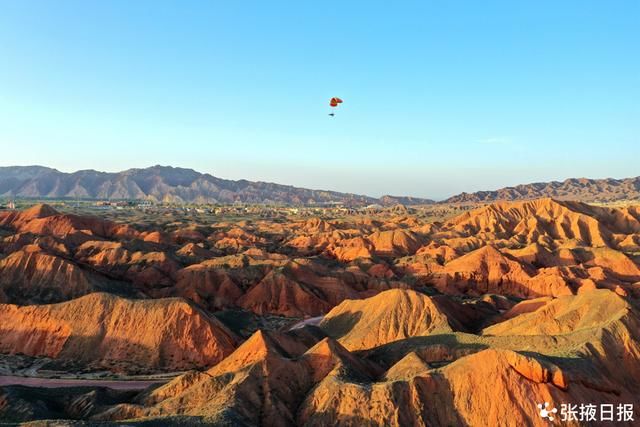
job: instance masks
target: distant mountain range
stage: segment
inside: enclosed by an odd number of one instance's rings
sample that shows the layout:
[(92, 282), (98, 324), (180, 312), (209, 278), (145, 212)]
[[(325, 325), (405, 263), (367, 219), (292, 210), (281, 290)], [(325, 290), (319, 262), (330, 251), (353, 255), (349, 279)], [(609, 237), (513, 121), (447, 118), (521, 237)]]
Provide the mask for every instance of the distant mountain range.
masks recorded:
[(560, 200), (576, 200), (586, 202), (608, 202), (640, 199), (640, 177), (621, 179), (596, 179), (576, 178), (568, 179), (562, 182), (554, 181), (546, 183), (535, 183), (504, 188), (493, 191), (482, 191), (471, 193), (462, 193), (446, 200), (441, 203), (474, 203), (491, 202), (501, 200), (511, 201), (533, 199), (545, 197), (549, 197)]
[(320, 190), (314, 190), (264, 182), (255, 182), (244, 180), (226, 180), (189, 169), (160, 166), (155, 166), (143, 169), (132, 169), (115, 173), (100, 172), (93, 170), (83, 170), (72, 173), (66, 173), (50, 168), (39, 166), (0, 167), (0, 196), (24, 198), (69, 198), (123, 200), (148, 200), (165, 202), (222, 203), (232, 203), (237, 202), (263, 204), (312, 205), (337, 203), (355, 207), (376, 204), (387, 206), (398, 204), (412, 205), (435, 203), (431, 200), (409, 197), (385, 196), (378, 198), (354, 194)]
[[(236, 202), (262, 204), (306, 205), (339, 204), (355, 207), (377, 204), (388, 206), (399, 204), (410, 205), (435, 204), (434, 200), (404, 196), (384, 196), (377, 198), (355, 194), (321, 190), (315, 190), (271, 183), (242, 180), (226, 180), (189, 169), (160, 166), (110, 173), (91, 170), (83, 170), (72, 173), (64, 173), (52, 168), (37, 166), (0, 167), (0, 196), (24, 198), (66, 198), (122, 200), (149, 200), (161, 202), (218, 203), (232, 203)], [(481, 203), (502, 200), (511, 201), (549, 197), (562, 200), (577, 200), (585, 202), (605, 202), (640, 199), (640, 177), (623, 179), (568, 179), (562, 182), (535, 183), (508, 187), (493, 191), (465, 192), (447, 199), (439, 203)]]

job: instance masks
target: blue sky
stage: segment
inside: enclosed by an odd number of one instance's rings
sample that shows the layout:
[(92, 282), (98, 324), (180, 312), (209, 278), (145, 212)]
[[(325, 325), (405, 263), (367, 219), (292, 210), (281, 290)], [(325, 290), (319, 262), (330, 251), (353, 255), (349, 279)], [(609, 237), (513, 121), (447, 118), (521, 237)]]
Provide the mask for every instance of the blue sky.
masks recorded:
[[(61, 1), (0, 0), (0, 165), (42, 164), (66, 171), (90, 168), (109, 171), (160, 164), (194, 168), (223, 178), (260, 180), (373, 195), (396, 194), (441, 198), (455, 193), (571, 177), (623, 177), (640, 175), (640, 1), (379, 1), (269, 1)], [(344, 100), (335, 118), (328, 117), (328, 99), (337, 95)]]

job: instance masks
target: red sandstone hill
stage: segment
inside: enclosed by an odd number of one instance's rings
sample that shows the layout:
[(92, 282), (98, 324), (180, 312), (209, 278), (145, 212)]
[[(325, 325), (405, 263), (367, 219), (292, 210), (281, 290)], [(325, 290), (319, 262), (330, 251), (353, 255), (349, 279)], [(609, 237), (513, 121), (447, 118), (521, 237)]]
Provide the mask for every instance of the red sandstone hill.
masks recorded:
[[(639, 321), (637, 309), (609, 290), (598, 290), (579, 296), (561, 297), (540, 306), (489, 328), (481, 335), (458, 333), (449, 329), (420, 329), (417, 336), (400, 338), (366, 352), (352, 353), (330, 337), (303, 346), (289, 334), (257, 332), (226, 359), (205, 373), (188, 373), (163, 386), (142, 393), (131, 402), (118, 404), (94, 415), (93, 420), (157, 419), (174, 413), (215, 424), (270, 425), (438, 425), (500, 425), (507, 414), (518, 425), (549, 425), (536, 415), (535, 402), (561, 402), (584, 401), (615, 403), (622, 400), (637, 404), (640, 376), (638, 331)], [(429, 300), (408, 291), (390, 291), (394, 296), (385, 305), (400, 325)], [(381, 296), (359, 302), (365, 312), (379, 310)], [(525, 324), (546, 328), (547, 335), (521, 335)], [(367, 335), (367, 327), (356, 323), (352, 327)], [(428, 325), (427, 315), (415, 325)]]
[(576, 240), (578, 244), (590, 246), (603, 246), (616, 243), (615, 234), (631, 234), (640, 232), (640, 214), (634, 209), (614, 209), (591, 206), (583, 203), (558, 201), (551, 199), (539, 199), (533, 201), (508, 203), (504, 202), (494, 204), (468, 212), (447, 222), (445, 227), (462, 235), (479, 235), (483, 237), (495, 239), (510, 239), (523, 243), (533, 243), (537, 241), (542, 244), (548, 244), (558, 240)]
[[(83, 368), (121, 371), (195, 369), (166, 384), (137, 394), (105, 395), (104, 391), (56, 391), (55, 396), (0, 386), (0, 420), (15, 412), (24, 420), (39, 418), (75, 418), (118, 421), (144, 418), (157, 422), (209, 423), (215, 425), (500, 425), (507, 413), (516, 425), (543, 425), (531, 404), (537, 400), (556, 402), (630, 402), (640, 406), (640, 359), (638, 299), (640, 295), (640, 211), (632, 206), (624, 208), (595, 207), (580, 203), (544, 199), (531, 201), (492, 204), (435, 224), (411, 211), (315, 218), (269, 219), (254, 217), (217, 222), (155, 218), (124, 228), (114, 222), (60, 214), (43, 205), (25, 212), (0, 213), (0, 302), (28, 304), (70, 300), (59, 305), (0, 305), (0, 352), (53, 357), (56, 368), (80, 364)], [(107, 294), (93, 294), (96, 290), (137, 296), (145, 299), (130, 300)], [(227, 327), (248, 339), (242, 343)]]
[(432, 333), (447, 333), (463, 329), (455, 318), (456, 304), (442, 300), (435, 300), (429, 297), (410, 290), (395, 289), (383, 292), (374, 297), (363, 300), (348, 300), (331, 310), (324, 318), (319, 326), (331, 336), (335, 338), (350, 351), (368, 349), (392, 342), (410, 337), (428, 335)]
[[(601, 287), (629, 293), (640, 279), (640, 269), (634, 254), (640, 247), (640, 216), (635, 208), (616, 209), (595, 207), (578, 203), (544, 199), (535, 201), (495, 204), (466, 213), (439, 225), (427, 226), (414, 218), (400, 217), (384, 222), (363, 219), (344, 221), (309, 220), (289, 228), (280, 226), (269, 231), (284, 246), (274, 249), (309, 257), (305, 265), (289, 264), (294, 267), (275, 273), (272, 268), (287, 266), (288, 255), (266, 252), (250, 245), (273, 246), (257, 225), (247, 225), (242, 229), (234, 225), (209, 231), (204, 227), (174, 230), (170, 235), (197, 236), (198, 243), (171, 242), (169, 236), (160, 247), (146, 240), (153, 232), (142, 233), (107, 221), (59, 214), (47, 206), (38, 206), (26, 211), (1, 214), (2, 227), (17, 233), (2, 242), (5, 258), (0, 265), (5, 270), (1, 297), (8, 302), (56, 302), (79, 296), (93, 290), (143, 293), (151, 297), (184, 296), (209, 309), (240, 307), (262, 314), (299, 316), (323, 314), (346, 298), (354, 299), (393, 287), (407, 287), (395, 280), (408, 274), (444, 293), (478, 296), (484, 293), (498, 293), (522, 298), (575, 293), (581, 288)], [(334, 258), (344, 264), (330, 271), (322, 270), (323, 258)], [(210, 279), (196, 279), (197, 270), (209, 275)], [(222, 258), (219, 247), (233, 254)], [(41, 250), (24, 249), (35, 242)], [(32, 297), (13, 299), (21, 292)], [(381, 259), (387, 259), (380, 267), (372, 268)]]
[(23, 306), (0, 304), (0, 353), (21, 353), (32, 356), (45, 356), (57, 361), (91, 365), (120, 371), (169, 369), (178, 370), (215, 364), (233, 351), (237, 339), (222, 324), (185, 301), (177, 299), (155, 300), (129, 300), (103, 293), (95, 293), (69, 302), (51, 305)]
[(70, 242), (81, 243), (95, 236), (101, 238), (134, 238), (139, 234), (132, 228), (126, 225), (118, 224), (97, 218), (66, 214), (60, 214), (48, 205), (37, 205), (22, 212), (12, 211), (0, 213), (0, 227), (9, 228), (19, 232), (53, 236), (65, 239)]
[[(359, 218), (352, 221), (309, 220), (286, 227), (246, 223), (243, 229), (233, 224), (212, 229), (189, 227), (172, 231), (171, 236), (190, 236), (200, 243), (172, 242), (168, 233), (160, 245), (147, 240), (154, 232), (140, 233), (129, 227), (102, 220), (61, 214), (47, 206), (40, 205), (26, 211), (0, 214), (2, 228), (13, 234), (0, 242), (4, 257), (0, 262), (0, 297), (2, 301), (19, 303), (58, 302), (99, 290), (128, 294), (141, 293), (151, 297), (183, 296), (211, 310), (239, 307), (261, 314), (299, 316), (323, 314), (346, 298), (353, 299), (394, 287), (408, 287), (397, 280), (408, 274), (417, 279), (417, 283), (434, 287), (445, 293), (478, 296), (484, 293), (497, 293), (522, 298), (577, 293), (580, 289), (607, 288), (626, 293), (634, 292), (640, 276), (636, 252), (640, 251), (640, 215), (634, 207), (619, 209), (595, 207), (579, 203), (543, 199), (534, 201), (495, 204), (465, 213), (442, 224), (428, 225), (414, 218), (396, 217), (385, 222)], [(304, 263), (291, 263), (290, 255), (268, 252), (262, 248), (270, 245), (275, 250), (306, 258)], [(336, 259), (343, 264), (326, 270), (326, 260)], [(271, 270), (286, 265), (291, 267), (277, 272)], [(222, 257), (219, 248), (232, 252)], [(267, 227), (272, 234), (265, 234), (260, 227)]]
[[(559, 202), (549, 198), (534, 201), (494, 204), (465, 213), (448, 221), (429, 237), (433, 240), (429, 250), (421, 249), (416, 253), (416, 260), (402, 261), (405, 271), (428, 277), (427, 282), (446, 293), (478, 295), (485, 293), (496, 293), (526, 298), (547, 295), (561, 295), (575, 293), (583, 286), (616, 289), (621, 292), (632, 292), (635, 284), (640, 278), (637, 260), (634, 255), (637, 248), (635, 241), (640, 234), (640, 216), (635, 208), (616, 209), (596, 207), (574, 202)], [(438, 251), (438, 247), (447, 248), (446, 257), (444, 252)], [(424, 262), (431, 258), (433, 263)]]
[(113, 281), (80, 267), (66, 258), (45, 252), (38, 245), (28, 245), (0, 260), (0, 303), (5, 302), (22, 304), (60, 302), (79, 297), (95, 291), (109, 291), (121, 294), (131, 293), (126, 285)]

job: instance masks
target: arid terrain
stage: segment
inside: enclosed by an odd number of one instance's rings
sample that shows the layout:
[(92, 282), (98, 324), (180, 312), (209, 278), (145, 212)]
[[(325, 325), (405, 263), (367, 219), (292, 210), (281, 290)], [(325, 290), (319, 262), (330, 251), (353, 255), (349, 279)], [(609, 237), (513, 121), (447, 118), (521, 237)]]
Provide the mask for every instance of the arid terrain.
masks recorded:
[[(154, 425), (305, 426), (343, 425), (348, 426), (544, 426), (551, 422), (539, 416), (537, 404), (631, 404), (640, 409), (640, 205), (602, 206), (546, 198), (481, 205), (409, 207), (400, 205), (357, 210), (265, 210), (246, 211), (96, 210), (38, 204), (24, 209), (0, 211), (0, 422), (19, 423), (37, 420), (76, 420), (77, 425), (159, 423)], [(561, 425), (591, 425), (587, 422), (568, 421)], [(629, 419), (614, 425), (638, 425)]]

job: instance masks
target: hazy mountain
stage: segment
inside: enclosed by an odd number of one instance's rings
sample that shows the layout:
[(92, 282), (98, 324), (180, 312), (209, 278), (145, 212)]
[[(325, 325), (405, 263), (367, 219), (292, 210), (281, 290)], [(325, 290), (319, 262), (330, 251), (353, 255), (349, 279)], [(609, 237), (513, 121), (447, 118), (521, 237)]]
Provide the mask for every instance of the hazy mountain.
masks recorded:
[(94, 170), (83, 170), (72, 173), (64, 173), (55, 169), (38, 166), (15, 166), (11, 167), (0, 167), (0, 195), (30, 198), (70, 198), (93, 199), (147, 199), (170, 202), (229, 203), (235, 202), (300, 205), (308, 205), (326, 203), (343, 203), (350, 206), (360, 206), (377, 203), (387, 205), (399, 203), (410, 204), (434, 203), (430, 200), (407, 197), (399, 197), (385, 196), (379, 199), (362, 195), (320, 190), (314, 190), (270, 183), (241, 180), (236, 181), (223, 179), (189, 169), (158, 166), (142, 169), (131, 169), (116, 173), (99, 172)]
[(490, 202), (500, 200), (510, 201), (550, 197), (562, 200), (577, 200), (587, 202), (605, 202), (640, 199), (640, 177), (621, 179), (596, 179), (576, 178), (568, 179), (562, 182), (554, 181), (546, 183), (535, 183), (504, 188), (493, 191), (481, 191), (473, 193), (463, 192), (444, 201), (446, 203), (480, 202)]

